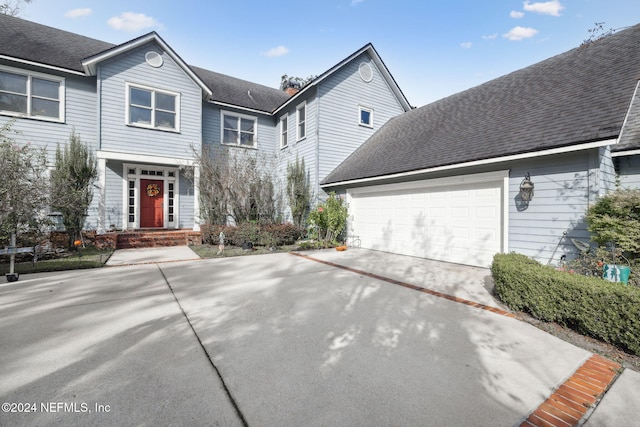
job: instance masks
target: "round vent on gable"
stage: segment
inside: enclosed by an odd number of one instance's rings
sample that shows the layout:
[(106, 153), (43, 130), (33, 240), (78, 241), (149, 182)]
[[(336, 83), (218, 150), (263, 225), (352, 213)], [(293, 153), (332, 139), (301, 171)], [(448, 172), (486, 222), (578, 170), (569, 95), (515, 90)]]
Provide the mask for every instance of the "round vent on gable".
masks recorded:
[(359, 67), (359, 74), (363, 81), (367, 82), (371, 82), (373, 78), (373, 72), (371, 67), (370, 64), (366, 63), (361, 63)]
[(155, 68), (160, 68), (163, 64), (163, 60), (162, 56), (158, 53), (154, 51), (150, 51), (145, 54), (145, 59), (147, 63), (151, 66)]

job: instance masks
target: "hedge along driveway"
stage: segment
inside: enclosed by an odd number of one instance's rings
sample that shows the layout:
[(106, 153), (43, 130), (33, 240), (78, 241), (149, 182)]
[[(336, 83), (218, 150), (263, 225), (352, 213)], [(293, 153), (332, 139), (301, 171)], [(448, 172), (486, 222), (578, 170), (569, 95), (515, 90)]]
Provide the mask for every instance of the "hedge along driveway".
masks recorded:
[(497, 254), (492, 265), (492, 272), (496, 285), (496, 293), (511, 309), (526, 312), (541, 320), (556, 322), (572, 328), (585, 335), (592, 336), (640, 356), (640, 288), (605, 281), (601, 279), (558, 271), (549, 266), (544, 266), (522, 254)]

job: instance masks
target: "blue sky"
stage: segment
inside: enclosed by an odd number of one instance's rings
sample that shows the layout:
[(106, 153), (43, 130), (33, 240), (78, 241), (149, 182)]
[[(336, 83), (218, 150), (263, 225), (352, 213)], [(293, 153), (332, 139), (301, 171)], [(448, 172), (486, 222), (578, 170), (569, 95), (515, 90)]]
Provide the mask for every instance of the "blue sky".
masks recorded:
[(604, 22), (605, 29), (620, 29), (640, 23), (640, 1), (635, 0), (365, 0), (282, 1), (278, 0), (175, 0), (32, 0), (31, 4), (24, 5), (20, 14), (22, 18), (116, 44), (155, 30), (187, 63), (273, 87), (278, 87), (281, 75), (305, 77), (322, 73), (370, 41), (374, 45), (412, 105), (420, 106), (532, 64), (580, 45), (596, 22)]

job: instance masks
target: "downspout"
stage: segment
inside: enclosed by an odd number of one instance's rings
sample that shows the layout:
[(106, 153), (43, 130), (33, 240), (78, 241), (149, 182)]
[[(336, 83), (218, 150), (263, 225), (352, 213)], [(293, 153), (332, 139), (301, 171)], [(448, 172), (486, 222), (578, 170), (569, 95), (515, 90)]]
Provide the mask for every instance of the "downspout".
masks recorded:
[(320, 165), (319, 159), (320, 153), (320, 143), (319, 122), (320, 100), (319, 93), (319, 89), (320, 88), (316, 87), (316, 96), (315, 94), (316, 102), (316, 109), (315, 114), (316, 118), (315, 123), (316, 128), (315, 130), (316, 136), (315, 163), (316, 173), (315, 188), (316, 194), (316, 198), (319, 203), (320, 199), (320, 173), (319, 169)]

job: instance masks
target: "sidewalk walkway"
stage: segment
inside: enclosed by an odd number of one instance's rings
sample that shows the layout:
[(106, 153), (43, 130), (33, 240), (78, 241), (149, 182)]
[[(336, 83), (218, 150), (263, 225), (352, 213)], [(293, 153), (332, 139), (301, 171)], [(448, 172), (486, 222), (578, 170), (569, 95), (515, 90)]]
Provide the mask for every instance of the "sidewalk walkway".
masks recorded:
[(201, 259), (198, 255), (187, 246), (175, 246), (171, 247), (156, 247), (150, 248), (120, 249), (115, 251), (106, 263), (107, 266), (117, 266), (169, 262), (180, 261), (197, 260)]

